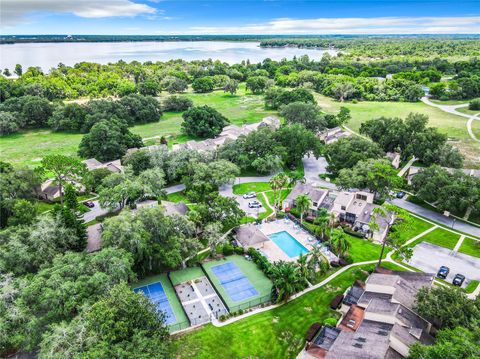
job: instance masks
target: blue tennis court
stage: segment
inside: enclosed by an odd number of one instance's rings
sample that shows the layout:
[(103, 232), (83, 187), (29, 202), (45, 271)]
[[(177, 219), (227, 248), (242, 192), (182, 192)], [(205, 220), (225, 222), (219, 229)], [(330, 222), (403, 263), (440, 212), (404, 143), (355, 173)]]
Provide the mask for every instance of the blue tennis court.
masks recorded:
[(151, 302), (155, 304), (158, 310), (165, 312), (165, 321), (167, 325), (172, 324), (176, 322), (176, 318), (174, 314), (171, 306), (168, 300), (167, 296), (161, 283), (157, 282), (152, 284), (141, 287), (134, 289), (134, 293), (142, 292), (149, 298)]
[(212, 272), (216, 275), (219, 280), (221, 285), (226, 291), (232, 300), (235, 302), (241, 301), (249, 298), (258, 295), (257, 291), (250, 282), (240, 270), (235, 263), (229, 262), (224, 264), (218, 265), (211, 268)]

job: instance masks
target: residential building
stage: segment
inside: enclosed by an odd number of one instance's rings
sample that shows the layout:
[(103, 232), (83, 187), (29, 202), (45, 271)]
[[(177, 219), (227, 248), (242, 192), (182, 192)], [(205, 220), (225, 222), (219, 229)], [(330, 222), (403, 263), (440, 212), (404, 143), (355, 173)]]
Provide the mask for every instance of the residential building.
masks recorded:
[(400, 153), (396, 152), (387, 152), (386, 155), (387, 159), (391, 162), (392, 166), (397, 169), (400, 167), (401, 158)]
[(243, 135), (247, 135), (253, 131), (257, 130), (263, 127), (269, 127), (272, 129), (277, 130), (280, 126), (280, 120), (274, 116), (270, 116), (263, 118), (261, 122), (257, 123), (242, 125), (243, 126), (231, 125), (225, 126), (220, 134), (215, 138), (202, 141), (189, 141), (183, 144), (175, 144), (172, 148), (173, 151), (184, 149), (189, 149), (201, 152), (213, 151), (224, 145), (228, 140), (234, 141)]
[(121, 160), (116, 160), (102, 163), (94, 158), (91, 158), (86, 160), (82, 161), (86, 166), (89, 171), (96, 169), (104, 168), (114, 173), (122, 173), (123, 171), (123, 167), (121, 163)]
[(344, 130), (340, 127), (334, 127), (336, 128), (328, 129), (326, 130), (318, 133), (317, 136), (323, 142), (328, 145), (329, 144), (335, 142), (341, 138), (350, 136), (352, 134), (349, 132)]
[(364, 285), (355, 285), (347, 291), (341, 310), (342, 316), (336, 328), (324, 326), (312, 340), (307, 341), (305, 349), (301, 354), (303, 358), (317, 358), (336, 359), (351, 358), (374, 359), (394, 359), (408, 356), (409, 349), (414, 343), (433, 344), (433, 338), (430, 334), (432, 325), (413, 310), (416, 295), (421, 288), (432, 286), (434, 274), (393, 271), (381, 268), (369, 276)]

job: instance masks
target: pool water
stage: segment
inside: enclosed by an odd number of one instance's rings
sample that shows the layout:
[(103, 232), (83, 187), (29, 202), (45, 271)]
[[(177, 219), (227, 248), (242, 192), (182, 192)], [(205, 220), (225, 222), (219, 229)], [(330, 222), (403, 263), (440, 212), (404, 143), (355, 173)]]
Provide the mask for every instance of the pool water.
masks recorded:
[(286, 231), (281, 231), (283, 232), (273, 233), (268, 236), (276, 245), (282, 249), (282, 251), (286, 253), (289, 258), (294, 258), (304, 254), (308, 253), (308, 251), (305, 247)]

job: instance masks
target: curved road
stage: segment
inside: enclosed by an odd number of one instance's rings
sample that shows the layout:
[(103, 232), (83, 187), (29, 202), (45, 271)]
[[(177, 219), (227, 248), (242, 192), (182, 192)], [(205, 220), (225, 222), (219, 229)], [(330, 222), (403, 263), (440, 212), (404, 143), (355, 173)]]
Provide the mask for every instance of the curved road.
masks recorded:
[(480, 121), (479, 117), (480, 113), (473, 115), (466, 114), (456, 110), (459, 108), (467, 107), (469, 104), (451, 105), (444, 105), (436, 104), (430, 101), (427, 97), (424, 97), (420, 100), (424, 103), (429, 106), (435, 107), (445, 112), (469, 119), (466, 124), (468, 132), (471, 138), (476, 141), (480, 143), (480, 139), (477, 138), (473, 132), (472, 128), (472, 124), (475, 119)]

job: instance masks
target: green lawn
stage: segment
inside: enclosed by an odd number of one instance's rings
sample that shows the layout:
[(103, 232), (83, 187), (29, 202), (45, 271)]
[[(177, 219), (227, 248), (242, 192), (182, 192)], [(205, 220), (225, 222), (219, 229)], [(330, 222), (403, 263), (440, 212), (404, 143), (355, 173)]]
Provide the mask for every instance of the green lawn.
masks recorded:
[(189, 203), (190, 201), (186, 196), (184, 191), (181, 191), (177, 192), (171, 193), (167, 195), (167, 201), (174, 202), (176, 203), (179, 202)]
[(199, 267), (189, 267), (191, 268), (187, 268), (175, 271), (170, 273), (170, 279), (173, 285), (175, 286), (182, 283), (200, 278), (205, 276), (205, 274), (201, 268)]
[(478, 154), (480, 151), (480, 143), (476, 142), (470, 138), (466, 126), (467, 119), (462, 117), (444, 112), (440, 109), (429, 106), (421, 102), (412, 103), (406, 102), (385, 102), (361, 101), (355, 104), (351, 102), (341, 103), (330, 98), (317, 94), (315, 94), (319, 106), (326, 112), (337, 112), (342, 105), (350, 109), (352, 118), (347, 126), (353, 130), (358, 131), (361, 124), (370, 119), (377, 118), (382, 116), (391, 117), (398, 117), (405, 118), (409, 113), (414, 112), (425, 114), (429, 116), (429, 124), (434, 127), (438, 127), (440, 132), (447, 134), (449, 138), (453, 140), (452, 144), (459, 148), (462, 153), (466, 156), (466, 167), (478, 167)]
[(470, 238), (465, 238), (462, 243), (462, 244), (459, 249), (459, 252), (469, 255), (477, 257), (480, 257), (480, 241), (474, 240)]
[(53, 203), (50, 203), (42, 201), (36, 201), (37, 209), (38, 213), (43, 213), (49, 211), (53, 209), (54, 205)]
[[(403, 228), (399, 235), (399, 239), (401, 243), (405, 243), (407, 241), (424, 232), (430, 228), (434, 226), (433, 225), (423, 220), (416, 217), (410, 216), (409, 221), (411, 222), (411, 226), (403, 230)], [(391, 231), (395, 231), (395, 226), (393, 226), (391, 230)]]
[[(247, 261), (243, 256), (237, 255), (233, 255), (220, 260), (207, 262), (202, 264), (203, 267), (208, 276), (210, 281), (221, 296), (229, 308), (230, 312), (238, 311), (238, 309), (245, 309), (259, 304), (268, 301), (270, 298), (272, 283), (258, 267), (251, 261)], [(219, 278), (212, 272), (212, 267), (224, 264), (229, 262), (234, 263), (248, 279), (252, 285), (257, 290), (258, 295), (239, 301), (233, 301), (220, 283)]]
[[(61, 153), (67, 155), (76, 155), (79, 144), (84, 134), (52, 132), (48, 129), (35, 129), (1, 137), (0, 144), (0, 160), (18, 164), (33, 166), (38, 164), (44, 155)], [(276, 113), (264, 109), (263, 95), (245, 95), (245, 87), (242, 83), (237, 95), (232, 96), (221, 91), (204, 94), (186, 93), (180, 95), (191, 98), (195, 105), (208, 105), (218, 110), (234, 124), (240, 125), (246, 123), (260, 122), (262, 118)], [(145, 138), (157, 136), (166, 136), (169, 140), (169, 145), (186, 142), (189, 138), (180, 134), (182, 118), (182, 113), (176, 112), (166, 112), (159, 121), (130, 127), (130, 131)], [(162, 92), (161, 98), (169, 95)]]
[(247, 182), (249, 183), (235, 184), (233, 187), (233, 193), (237, 195), (242, 195), (249, 192), (257, 192), (255, 193), (271, 190), (271, 185), (267, 182)]
[(475, 280), (471, 280), (464, 289), (466, 293), (471, 293), (477, 288), (480, 283), (479, 281)]
[[(291, 189), (282, 189), (277, 193), (277, 197), (281, 198), (280, 199), (280, 204), (281, 204), (291, 191)], [(267, 191), (269, 192), (265, 192), (265, 194), (267, 197), (270, 203), (273, 205), (274, 199), (274, 195), (273, 191)]]
[(190, 325), (185, 313), (172, 285), (166, 274), (162, 274), (154, 276), (148, 277), (138, 282), (131, 285), (132, 289), (138, 288), (147, 285), (159, 282), (161, 283), (167, 297), (176, 319), (176, 322), (169, 325), (169, 330), (174, 331), (187, 327)]
[[(337, 317), (339, 314), (329, 309), (329, 303), (335, 295), (342, 293), (357, 279), (365, 280), (367, 273), (358, 268), (352, 268), (343, 273), (326, 285), (277, 308), (248, 317), (223, 327), (215, 327), (210, 324), (195, 331), (174, 338), (175, 358), (196, 358), (200, 359), (215, 358), (295, 358), (304, 345), (304, 337), (311, 324), (322, 321), (330, 317)], [(371, 270), (375, 267), (371, 265), (362, 268)]]
[[(347, 239), (351, 246), (349, 253), (352, 258), (354, 262), (358, 262), (374, 260), (378, 260), (381, 252), (381, 245), (373, 243), (365, 239), (358, 238), (347, 234)], [(386, 254), (390, 251), (391, 248), (385, 247), (383, 258), (385, 258)]]
[(444, 247), (449, 249), (453, 249), (458, 241), (460, 237), (460, 235), (453, 233), (442, 228), (437, 228), (432, 231), (418, 239), (415, 243), (426, 241), (433, 244)]

